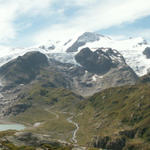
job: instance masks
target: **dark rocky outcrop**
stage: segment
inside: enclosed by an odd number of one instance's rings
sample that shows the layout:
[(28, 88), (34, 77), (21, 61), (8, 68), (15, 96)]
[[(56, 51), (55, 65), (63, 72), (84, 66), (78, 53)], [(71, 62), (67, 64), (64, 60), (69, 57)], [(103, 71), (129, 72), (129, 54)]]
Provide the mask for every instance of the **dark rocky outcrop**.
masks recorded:
[[(105, 52), (101, 49), (99, 49), (94, 52), (92, 52), (89, 48), (85, 48), (81, 50), (75, 57), (76, 61), (83, 66), (86, 70), (90, 72), (99, 74), (103, 74), (107, 72), (112, 68), (115, 67), (121, 63), (124, 63), (125, 65), (125, 61), (124, 59), (120, 54), (120, 53), (115, 50), (113, 50), (110, 48)], [(120, 62), (118, 61), (119, 59), (120, 61)]]
[(37, 147), (41, 146), (42, 148), (42, 145), (47, 144), (47, 145), (50, 144), (50, 145), (55, 147), (55, 148), (60, 146), (63, 144), (56, 142), (54, 139), (54, 141), (49, 139), (49, 140), (46, 138), (41, 134), (37, 134), (30, 132), (20, 132), (16, 133), (14, 136), (8, 137), (6, 138), (13, 143), (17, 143), (19, 145), (33, 146)]
[(24, 84), (29, 82), (35, 78), (38, 73), (39, 73), (41, 68), (48, 65), (48, 61), (47, 57), (43, 54), (37, 51), (33, 51), (35, 52), (29, 52), (22, 56), (19, 56), (18, 58), (11, 61), (4, 65), (0, 68), (0, 76), (3, 80), (7, 80), (6, 85), (9, 84), (9, 86), (13, 84)]
[(144, 56), (145, 54), (147, 58), (150, 59), (150, 47), (146, 47), (144, 51), (143, 52)]
[(106, 146), (108, 142), (110, 139), (111, 138), (107, 136), (105, 137), (94, 137), (92, 145), (93, 146), (97, 148), (106, 148)]
[(126, 143), (126, 139), (122, 137), (121, 138), (117, 138), (112, 140), (107, 143), (106, 148), (107, 149), (118, 150), (122, 150), (124, 147)]
[(150, 83), (150, 73), (148, 73), (148, 74), (141, 77), (140, 80), (142, 83)]
[(46, 47), (43, 45), (38, 48), (40, 48), (46, 50), (46, 49), (50, 50), (54, 50), (55, 49), (55, 45), (52, 45), (48, 47)]
[(126, 143), (126, 139), (124, 137), (112, 138), (107, 136), (105, 137), (96, 137), (93, 139), (92, 146), (96, 147), (97, 148), (109, 149), (114, 150), (122, 150), (124, 147)]
[(26, 110), (30, 107), (32, 106), (28, 104), (18, 104), (16, 105), (15, 105), (9, 108), (4, 112), (4, 116), (13, 115), (17, 115), (21, 113), (26, 111)]
[(133, 138), (134, 138), (137, 132), (137, 129), (132, 129), (134, 130), (128, 130), (120, 131), (119, 134), (123, 136), (125, 136), (132, 139)]
[(19, 133), (16, 137), (17, 140), (23, 142), (27, 145), (31, 145), (38, 146), (40, 145), (40, 139), (32, 133), (30, 132), (22, 132), (24, 133)]

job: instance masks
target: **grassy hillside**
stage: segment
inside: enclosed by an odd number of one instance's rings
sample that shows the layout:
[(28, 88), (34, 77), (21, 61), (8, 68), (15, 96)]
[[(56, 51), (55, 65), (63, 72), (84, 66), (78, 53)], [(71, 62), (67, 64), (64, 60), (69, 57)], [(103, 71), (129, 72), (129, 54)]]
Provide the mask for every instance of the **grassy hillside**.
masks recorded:
[[(148, 150), (150, 146), (150, 125), (149, 127), (150, 121), (150, 84), (147, 83), (143, 84), (139, 84), (131, 86), (125, 86), (107, 89), (101, 92), (95, 94), (91, 97), (83, 101), (82, 97), (75, 94), (70, 91), (63, 88), (57, 88), (47, 87), (43, 86), (43, 82), (38, 82), (33, 84), (31, 89), (26, 91), (25, 96), (21, 99), (20, 99), (19, 103), (31, 105), (28, 109), (20, 113), (15, 116), (10, 116), (11, 120), (28, 125), (31, 128), (27, 128), (28, 131), (45, 135), (49, 135), (53, 138), (70, 141), (72, 134), (76, 127), (67, 122), (67, 118), (73, 114), (69, 114), (74, 112), (74, 121), (78, 123), (80, 128), (77, 134), (77, 140), (80, 145), (86, 145), (92, 147), (99, 147), (102, 145), (97, 145), (97, 143), (103, 143), (102, 148), (110, 148), (112, 143), (117, 146), (123, 143), (124, 150), (131, 149), (141, 149)], [(37, 123), (41, 124), (37, 127), (33, 127)], [(108, 141), (104, 143), (104, 141)], [(120, 148), (117, 150), (121, 150)]]
[(20, 98), (14, 106), (7, 110), (6, 114), (9, 114), (9, 120), (17, 122), (23, 124), (27, 125), (28, 127), (26, 130), (37, 133), (45, 135), (49, 135), (53, 137), (54, 138), (69, 141), (71, 140), (73, 130), (75, 130), (75, 126), (69, 123), (66, 119), (73, 115), (70, 113), (75, 113), (78, 105), (83, 99), (83, 98), (68, 90), (63, 88), (59, 88), (47, 86), (46, 87), (44, 82), (36, 82), (32, 84), (32, 86), (27, 89), (20, 94), (19, 97)]
[[(145, 76), (141, 78), (141, 82), (135, 85), (131, 86), (125, 86), (107, 89), (101, 92), (97, 93), (90, 97), (85, 100), (80, 96), (74, 93), (69, 90), (65, 89), (69, 85), (62, 74), (56, 70), (50, 65), (51, 69), (41, 69), (39, 74), (34, 82), (33, 82), (28, 86), (20, 93), (18, 97), (19, 101), (8, 111), (11, 115), (9, 119), (16, 122), (24, 124), (28, 126), (27, 131), (44, 135), (48, 135), (54, 139), (59, 139), (67, 141), (71, 141), (73, 131), (75, 130), (75, 126), (66, 120), (71, 116), (73, 116), (74, 121), (78, 123), (80, 128), (77, 133), (78, 144), (82, 145), (86, 145), (92, 147), (96, 147), (119, 150), (124, 149), (117, 146), (122, 145), (125, 150), (129, 149), (130, 150), (148, 150), (150, 146), (150, 125), (150, 91), (149, 76)], [(115, 145), (116, 147), (112, 149), (112, 145)]]
[(134, 86), (126, 86), (108, 89), (94, 95), (88, 99), (88, 102), (82, 103), (82, 107), (81, 114), (76, 117), (76, 121), (80, 124), (80, 129), (78, 133), (78, 138), (81, 144), (87, 143), (95, 136), (99, 137), (104, 137), (108, 136), (111, 140), (111, 142), (117, 138), (125, 138), (126, 142), (126, 146), (135, 149), (141, 149), (141, 147), (145, 147), (147, 150), (150, 145), (146, 145), (150, 142), (150, 125), (149, 127), (150, 121), (150, 84), (139, 84)]
[[(43, 140), (43, 144), (42, 142), (39, 142), (37, 145), (37, 143), (32, 146), (33, 145), (30, 145), (26, 144), (28, 145), (17, 146), (15, 145), (7, 139), (9, 135), (10, 136), (15, 136), (13, 135), (17, 132), (15, 131), (3, 131), (1, 132), (0, 133), (0, 149), (3, 150), (71, 150), (72, 148), (72, 146), (70, 145), (64, 145), (54, 141), (46, 143)], [(26, 137), (21, 137), (24, 138)]]

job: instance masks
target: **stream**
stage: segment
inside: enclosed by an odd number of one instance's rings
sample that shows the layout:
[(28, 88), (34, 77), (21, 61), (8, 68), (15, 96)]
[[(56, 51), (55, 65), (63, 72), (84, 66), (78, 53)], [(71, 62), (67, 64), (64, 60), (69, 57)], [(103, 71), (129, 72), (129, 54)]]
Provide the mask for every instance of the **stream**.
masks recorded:
[(73, 117), (72, 115), (71, 117), (67, 118), (67, 121), (72, 124), (76, 126), (76, 128), (73, 133), (72, 140), (73, 143), (77, 144), (77, 142), (76, 135), (79, 129), (79, 126), (76, 122), (72, 121)]
[[(79, 127), (78, 123), (77, 123), (72, 120), (73, 118), (73, 113), (69, 113), (71, 116), (70, 117), (66, 119), (68, 123), (72, 124), (76, 127), (74, 131), (73, 132), (71, 140), (74, 144), (77, 144), (77, 141), (76, 136), (79, 129)], [(68, 112), (59, 112), (57, 113), (53, 111), (46, 109), (45, 110), (52, 114), (56, 116), (56, 119), (59, 119), (60, 117), (58, 113), (61, 113), (68, 114)], [(63, 140), (63, 142), (64, 142), (64, 141)]]

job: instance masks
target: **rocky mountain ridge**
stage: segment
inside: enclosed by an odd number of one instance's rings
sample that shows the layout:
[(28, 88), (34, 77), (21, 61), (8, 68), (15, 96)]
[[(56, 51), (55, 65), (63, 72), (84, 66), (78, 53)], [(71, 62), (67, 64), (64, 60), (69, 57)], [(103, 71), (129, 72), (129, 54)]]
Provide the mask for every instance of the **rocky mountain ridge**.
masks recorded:
[(146, 74), (148, 69), (149, 69), (150, 60), (144, 53), (145, 49), (149, 47), (150, 47), (150, 46), (146, 41), (146, 40), (140, 37), (134, 38), (130, 38), (126, 40), (114, 40), (106, 36), (95, 33), (90, 32), (86, 32), (76, 37), (71, 38), (64, 42), (62, 41), (56, 41), (50, 40), (37, 46), (35, 46), (28, 48), (8, 48), (2, 47), (1, 52), (2, 52), (0, 56), (0, 65), (2, 65), (19, 56), (21, 56), (28, 52), (33, 51), (39, 51), (43, 53), (49, 57), (49, 58), (53, 58), (57, 60), (58, 61), (65, 63), (70, 63), (78, 65), (78, 64), (75, 59), (75, 55), (80, 52), (81, 49), (88, 47), (91, 51), (95, 51), (99, 48), (107, 49), (108, 48), (114, 49), (118, 51), (123, 56), (126, 61), (127, 64), (140, 76)]
[[(106, 88), (123, 85), (128, 84), (134, 84), (137, 82), (138, 78), (132, 69), (126, 64), (124, 59), (118, 51), (110, 49), (103, 51), (103, 49), (99, 49), (93, 53), (89, 48), (85, 48), (78, 53), (75, 57), (76, 61), (81, 65), (68, 64), (59, 62), (53, 59), (49, 59), (43, 54), (39, 52), (29, 52), (25, 55), (21, 56), (16, 59), (9, 62), (0, 68), (0, 75), (2, 84), (8, 86), (23, 84), (33, 81), (40, 75), (41, 69), (47, 68), (47, 73), (53, 70), (53, 74), (57, 74), (60, 73), (61, 77), (65, 81), (64, 88), (68, 88), (73, 91), (74, 91), (83, 96), (88, 96)], [(54, 81), (54, 83), (59, 81), (59, 79)]]

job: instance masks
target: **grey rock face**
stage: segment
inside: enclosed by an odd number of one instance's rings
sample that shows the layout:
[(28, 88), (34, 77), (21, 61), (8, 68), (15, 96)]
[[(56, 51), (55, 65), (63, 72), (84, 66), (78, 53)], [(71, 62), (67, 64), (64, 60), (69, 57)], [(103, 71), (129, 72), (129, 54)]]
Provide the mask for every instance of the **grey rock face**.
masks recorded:
[[(54, 75), (49, 78), (53, 78), (51, 83), (53, 86), (57, 85), (61, 85), (61, 87), (67, 88), (83, 96), (89, 96), (104, 89), (111, 87), (120, 86), (128, 84), (134, 84), (137, 82), (138, 78), (132, 69), (126, 64), (124, 59), (120, 53), (115, 50), (109, 49), (99, 49), (94, 52), (92, 52), (89, 48), (85, 48), (78, 53), (76, 57), (77, 62), (81, 64), (81, 66), (70, 64), (65, 63), (61, 63), (55, 60), (50, 60), (48, 61), (45, 55), (34, 52), (35, 53), (28, 53), (23, 56), (16, 59), (3, 66), (1, 69), (0, 76), (6, 78), (7, 85), (16, 84), (24, 84), (35, 80), (35, 77), (40, 74), (40, 68), (44, 67), (49, 73)], [(42, 80), (42, 76), (38, 79)], [(57, 77), (59, 74), (59, 78)]]
[(137, 44), (141, 45), (145, 45), (148, 44), (146, 40), (142, 40), (144, 41), (140, 43)]
[(118, 150), (122, 150), (124, 147), (126, 143), (126, 139), (122, 137), (123, 138), (119, 138), (113, 139), (113, 140), (108, 142), (106, 146), (106, 149)]
[(27, 104), (18, 104), (6, 110), (6, 112), (4, 112), (4, 116), (7, 116), (11, 114), (12, 115), (18, 115), (18, 114), (23, 112), (27, 110), (25, 109), (27, 109), (31, 106)]
[[(91, 73), (87, 71), (86, 70), (81, 73), (80, 71), (80, 75), (76, 76), (72, 75), (73, 80), (72, 85), (72, 89), (78, 93), (84, 96), (88, 96), (93, 95), (93, 94), (102, 90), (105, 89), (112, 87), (120, 86), (125, 85), (132, 85), (136, 83), (139, 80), (137, 76), (134, 72), (129, 66), (125, 65), (110, 69), (108, 72), (102, 75), (97, 74), (93, 73)], [(77, 69), (76, 73), (78, 71)]]
[(111, 138), (107, 136), (105, 137), (94, 137), (92, 144), (92, 146), (96, 147), (97, 148), (106, 148), (106, 145), (110, 139)]
[[(82, 73), (78, 76), (73, 76), (73, 85), (75, 90), (82, 95), (87, 96), (91, 95), (97, 92), (110, 87), (121, 86), (127, 84), (134, 84), (138, 81), (138, 77), (137, 76), (134, 72), (126, 63), (124, 59), (120, 53), (115, 50), (109, 49), (110, 48), (104, 49), (99, 49), (94, 52), (93, 52), (88, 48), (83, 48), (75, 57), (76, 61), (81, 64), (81, 68), (83, 69)], [(78, 71), (79, 70), (75, 71), (78, 72)]]
[(99, 49), (94, 52), (93, 52), (88, 48), (83, 48), (75, 57), (76, 61), (83, 66), (86, 70), (90, 72), (99, 74), (103, 74), (107, 72), (112, 68), (116, 67), (121, 63), (125, 64), (125, 60), (124, 59), (121, 55), (120, 53), (115, 50), (109, 49), (105, 52), (101, 49)]
[(45, 50), (47, 49), (50, 50), (54, 50), (55, 49), (55, 45), (52, 45), (46, 48), (43, 44), (42, 46), (38, 47)]
[(37, 51), (33, 51), (35, 52), (29, 52), (22, 56), (19, 56), (18, 58), (11, 61), (4, 65), (0, 68), (0, 76), (3, 80), (7, 80), (7, 83), (4, 83), (7, 84), (8, 82), (9, 86), (11, 84), (23, 84), (29, 82), (34, 79), (37, 74), (39, 73), (41, 67), (48, 66), (48, 61), (47, 57), (43, 54)]
[(86, 32), (82, 35), (81, 35), (73, 45), (67, 49), (67, 52), (76, 52), (77, 51), (79, 47), (84, 46), (87, 42), (91, 42), (98, 41), (99, 40), (101, 35), (94, 33), (88, 32)]
[(150, 83), (150, 73), (146, 74), (148, 75), (143, 76), (140, 78), (142, 83)]
[(111, 137), (105, 136), (107, 137), (95, 137), (92, 142), (92, 145), (97, 148), (109, 149), (114, 150), (122, 150), (124, 147), (126, 143), (126, 139), (122, 137), (118, 138), (114, 138), (112, 139)]
[(150, 47), (146, 47), (144, 51), (143, 52), (144, 56), (145, 54), (147, 58), (150, 59)]
[(133, 138), (134, 138), (137, 132), (137, 129), (132, 129), (134, 130), (128, 130), (120, 131), (119, 134), (123, 136), (125, 136), (132, 139)]
[[(107, 71), (100, 70), (103, 66), (100, 68), (98, 64), (100, 60), (96, 59), (94, 59), (90, 61), (96, 64), (97, 63), (97, 68), (93, 68), (96, 66), (88, 66), (85, 62), (89, 63), (87, 59), (89, 57), (89, 59), (91, 59), (90, 55), (93, 55), (93, 52), (92, 53), (89, 49), (85, 49), (85, 53), (80, 59), (80, 61), (84, 64), (86, 65), (82, 66), (53, 62), (54, 63), (49, 65), (55, 66), (56, 69), (57, 67), (57, 71), (62, 73), (65, 80), (69, 82), (69, 89), (83, 96), (89, 96), (104, 89), (111, 87), (120, 86), (128, 84), (134, 84), (138, 81), (138, 77), (137, 76), (134, 72), (125, 62), (123, 57), (116, 51), (111, 50), (107, 50), (106, 52), (97, 51), (96, 55), (94, 52), (94, 55), (98, 56), (104, 54), (105, 53), (105, 57), (108, 57), (108, 59), (112, 65), (111, 68), (108, 68)], [(116, 59), (112, 60), (111, 57)], [(86, 59), (85, 55), (89, 56), (87, 57)], [(102, 63), (105, 64), (105, 61)], [(98, 73), (97, 69), (98, 70), (100, 71)]]

